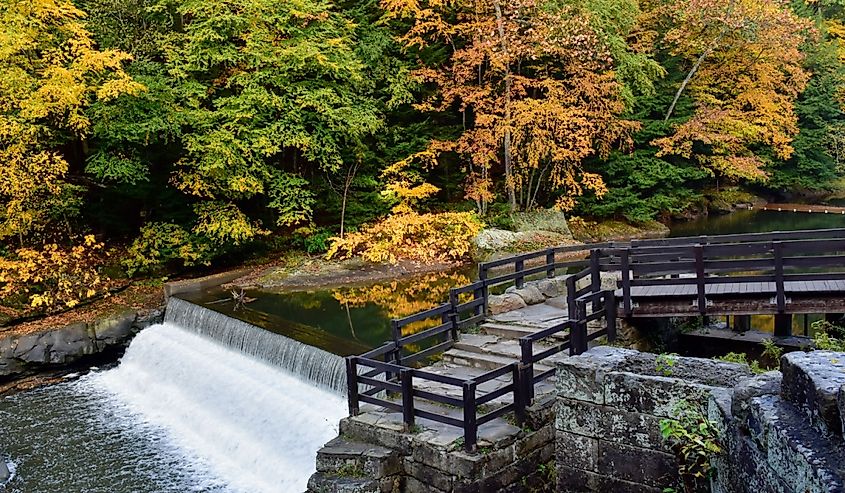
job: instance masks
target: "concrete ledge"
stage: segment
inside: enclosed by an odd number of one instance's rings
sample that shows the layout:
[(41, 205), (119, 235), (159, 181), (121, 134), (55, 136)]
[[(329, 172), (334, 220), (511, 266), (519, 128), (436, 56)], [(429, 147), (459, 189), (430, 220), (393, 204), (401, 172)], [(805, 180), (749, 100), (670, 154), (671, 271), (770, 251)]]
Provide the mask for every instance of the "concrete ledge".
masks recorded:
[(164, 287), (165, 297), (165, 301), (172, 296), (176, 296), (182, 294), (195, 292), (222, 285), (244, 276), (252, 271), (251, 269), (241, 269), (232, 271), (220, 273), (198, 278), (167, 282)]

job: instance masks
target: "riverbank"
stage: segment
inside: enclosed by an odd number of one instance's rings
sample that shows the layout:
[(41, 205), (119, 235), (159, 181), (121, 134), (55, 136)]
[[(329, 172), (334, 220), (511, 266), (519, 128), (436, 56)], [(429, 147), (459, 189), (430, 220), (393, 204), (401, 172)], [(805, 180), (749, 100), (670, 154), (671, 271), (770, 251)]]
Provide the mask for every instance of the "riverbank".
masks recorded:
[(78, 309), (12, 326), (0, 328), (0, 396), (11, 393), (61, 381), (68, 374), (88, 369), (93, 365), (111, 364), (119, 358), (134, 335), (148, 326), (161, 322), (163, 315), (163, 293), (160, 285), (134, 285), (119, 293), (97, 301)]

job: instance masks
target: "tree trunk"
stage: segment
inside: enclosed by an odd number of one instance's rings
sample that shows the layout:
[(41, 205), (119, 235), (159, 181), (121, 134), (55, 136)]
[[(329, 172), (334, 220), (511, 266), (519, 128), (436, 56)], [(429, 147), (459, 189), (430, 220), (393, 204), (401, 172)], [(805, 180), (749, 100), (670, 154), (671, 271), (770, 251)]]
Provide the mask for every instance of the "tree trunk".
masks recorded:
[(719, 43), (727, 31), (723, 30), (719, 35), (711, 44), (699, 57), (677, 91), (664, 119), (664, 122), (668, 121), (672, 114), (680, 97), (691, 79), (700, 67), (706, 57), (713, 53), (718, 46)]
[(511, 97), (512, 85), (508, 53), (508, 48), (505, 33), (503, 16), (499, 0), (495, 0), (494, 5), (497, 19), (498, 31), (500, 38), (500, 44), (504, 55), (505, 63), (505, 99), (504, 103), (505, 115), (505, 129), (503, 147), (506, 184), (511, 212), (515, 212), (517, 207), (513, 175), (512, 162), (511, 137)]

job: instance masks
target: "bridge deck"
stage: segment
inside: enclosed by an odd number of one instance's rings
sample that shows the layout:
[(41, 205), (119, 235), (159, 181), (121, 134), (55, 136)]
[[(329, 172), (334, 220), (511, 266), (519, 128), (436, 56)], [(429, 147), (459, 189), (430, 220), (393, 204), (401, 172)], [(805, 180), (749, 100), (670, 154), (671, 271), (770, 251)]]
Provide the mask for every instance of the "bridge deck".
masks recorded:
[[(776, 282), (753, 282), (729, 283), (726, 278), (726, 283), (709, 284), (705, 286), (705, 296), (731, 295), (767, 295), (776, 293)], [(697, 297), (697, 286), (693, 284), (672, 284), (670, 285), (640, 286), (631, 286), (631, 298)], [(785, 281), (784, 286), (786, 293), (829, 293), (834, 292), (845, 293), (845, 280), (818, 280), (814, 281)], [(614, 292), (617, 298), (622, 298), (622, 290), (618, 289)]]

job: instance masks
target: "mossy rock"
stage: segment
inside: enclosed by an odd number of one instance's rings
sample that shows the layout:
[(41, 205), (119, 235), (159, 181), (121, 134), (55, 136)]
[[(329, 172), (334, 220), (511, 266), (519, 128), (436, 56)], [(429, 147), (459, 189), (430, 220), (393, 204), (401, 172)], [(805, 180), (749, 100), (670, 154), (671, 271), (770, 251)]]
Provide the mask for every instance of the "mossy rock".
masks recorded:
[(564, 213), (556, 210), (539, 210), (537, 211), (514, 213), (512, 217), (513, 221), (514, 230), (519, 232), (538, 231), (542, 231), (559, 233), (571, 239), (572, 235)]

